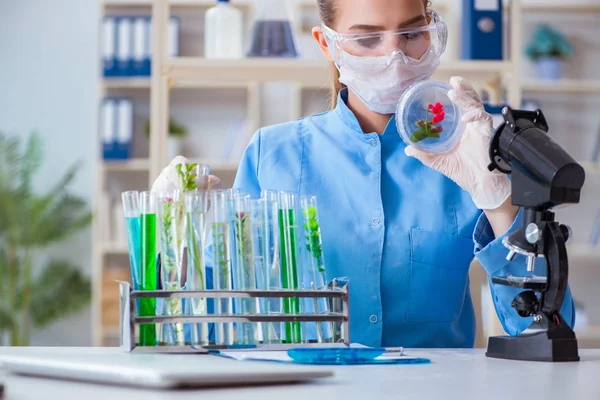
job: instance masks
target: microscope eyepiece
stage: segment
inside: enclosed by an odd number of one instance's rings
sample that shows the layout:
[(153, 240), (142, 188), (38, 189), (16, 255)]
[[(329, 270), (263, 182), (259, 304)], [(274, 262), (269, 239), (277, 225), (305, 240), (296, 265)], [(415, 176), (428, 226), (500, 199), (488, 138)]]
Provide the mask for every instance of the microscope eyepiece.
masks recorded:
[(585, 180), (585, 170), (560, 146), (548, 136), (548, 126), (541, 110), (532, 111), (514, 110), (506, 106), (503, 110), (504, 121), (497, 130), (490, 147), (490, 170), (496, 169), (507, 174), (511, 174), (513, 189), (512, 193), (514, 205), (543, 209), (547, 209), (563, 203), (578, 203), (580, 198), (580, 192)]

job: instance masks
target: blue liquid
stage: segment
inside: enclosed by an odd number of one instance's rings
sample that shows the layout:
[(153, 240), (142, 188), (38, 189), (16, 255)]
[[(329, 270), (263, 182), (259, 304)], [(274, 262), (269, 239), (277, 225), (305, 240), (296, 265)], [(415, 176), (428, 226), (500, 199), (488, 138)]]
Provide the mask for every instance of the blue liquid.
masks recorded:
[(253, 35), (251, 44), (251, 48), (248, 54), (249, 57), (288, 57), (295, 58), (299, 56), (295, 46), (293, 32), (289, 21), (256, 21), (253, 30)]
[(126, 219), (126, 224), (128, 240), (130, 263), (132, 282), (134, 290), (140, 290), (141, 286), (141, 260), (142, 256), (141, 249), (141, 217), (130, 217)]

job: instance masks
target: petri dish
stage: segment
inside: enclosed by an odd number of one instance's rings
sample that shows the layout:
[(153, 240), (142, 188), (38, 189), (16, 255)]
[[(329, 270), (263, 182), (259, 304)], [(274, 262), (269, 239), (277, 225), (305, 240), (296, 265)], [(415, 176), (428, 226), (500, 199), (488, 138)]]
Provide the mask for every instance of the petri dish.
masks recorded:
[(384, 354), (386, 350), (382, 348), (297, 348), (288, 350), (288, 355), (294, 362), (299, 363), (327, 365), (355, 365), (369, 362)]
[(452, 149), (458, 142), (464, 130), (464, 125), (460, 108), (453, 103), (448, 96), (448, 92), (453, 88), (445, 82), (433, 80), (428, 80), (411, 85), (403, 95), (398, 104), (396, 114), (396, 122), (398, 131), (405, 143), (428, 153), (443, 153)]

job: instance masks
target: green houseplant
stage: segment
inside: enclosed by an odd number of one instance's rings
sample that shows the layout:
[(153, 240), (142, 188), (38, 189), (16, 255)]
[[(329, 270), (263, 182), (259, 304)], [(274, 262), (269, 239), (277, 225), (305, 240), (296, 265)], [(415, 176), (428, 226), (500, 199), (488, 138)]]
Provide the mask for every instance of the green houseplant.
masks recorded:
[(531, 43), (526, 47), (526, 53), (530, 60), (536, 63), (538, 71), (539, 77), (543, 79), (559, 79), (562, 75), (564, 61), (569, 59), (573, 53), (573, 49), (571, 45), (561, 33), (548, 25), (543, 24), (536, 27), (532, 35)]
[[(178, 122), (174, 119), (170, 117), (169, 124), (169, 135), (167, 141), (167, 155), (169, 159), (175, 158), (180, 152), (180, 146), (182, 139), (186, 137), (188, 133), (187, 128), (182, 124)], [(146, 125), (145, 130), (147, 137), (150, 137), (151, 125), (149, 121)]]
[(41, 327), (84, 307), (90, 300), (90, 281), (81, 273), (79, 268), (68, 261), (44, 258), (42, 251), (49, 246), (57, 243), (88, 226), (91, 221), (91, 215), (84, 200), (70, 193), (68, 188), (79, 170), (79, 165), (73, 165), (46, 194), (39, 194), (34, 187), (33, 178), (43, 164), (43, 147), (40, 137), (35, 134), (30, 135), (23, 148), (21, 139), (0, 134), (0, 344), (8, 343), (15, 346), (28, 345), (32, 328)]

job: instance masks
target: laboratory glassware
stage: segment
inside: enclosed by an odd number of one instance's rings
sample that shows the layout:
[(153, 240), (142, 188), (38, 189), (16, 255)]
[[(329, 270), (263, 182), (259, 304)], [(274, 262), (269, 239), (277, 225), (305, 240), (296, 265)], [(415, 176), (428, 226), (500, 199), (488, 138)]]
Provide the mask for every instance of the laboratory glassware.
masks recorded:
[(257, 15), (252, 24), (252, 29), (250, 47), (248, 53), (248, 57), (288, 57), (295, 58), (299, 56), (297, 49), (297, 41), (294, 27), (292, 23), (289, 0), (258, 0), (258, 6)]
[[(211, 204), (213, 220), (211, 228), (212, 234), (213, 263), (212, 267), (214, 288), (218, 290), (232, 290), (231, 269), (231, 229), (229, 199), (228, 191), (224, 190), (216, 190), (211, 192)], [(232, 345), (234, 340), (233, 327), (232, 323), (217, 323), (215, 326), (215, 340), (217, 345)], [(232, 298), (215, 299), (215, 311), (217, 315), (223, 315), (232, 314)]]
[[(304, 244), (303, 248), (306, 256), (303, 260), (303, 279), (304, 289), (322, 290), (327, 288), (327, 281), (319, 216), (317, 200), (316, 196), (305, 195), (300, 197), (300, 201), (303, 219), (304, 237)], [(328, 342), (333, 340), (333, 327), (331, 322), (323, 322), (321, 323), (316, 323), (316, 328), (317, 338), (319, 342)], [(313, 302), (308, 306), (317, 313), (326, 313), (330, 312), (329, 304), (325, 298), (315, 298), (313, 299), (305, 299), (305, 302)]]
[(126, 224), (128, 243), (132, 284), (134, 290), (140, 290), (141, 286), (141, 237), (141, 218), (139, 198), (139, 191), (122, 192), (122, 203)]
[[(279, 230), (281, 253), (281, 274), (282, 286), (284, 289), (299, 290), (298, 261), (298, 236), (296, 195), (288, 192), (279, 192)], [(302, 343), (301, 324), (298, 322), (285, 322), (285, 343)], [(284, 308), (285, 314), (300, 314), (300, 300), (297, 298), (288, 298), (283, 300)]]
[[(150, 192), (146, 191), (140, 194), (141, 228), (141, 272), (140, 276), (141, 284), (141, 290), (148, 291), (155, 291), (157, 288), (157, 215), (157, 200), (155, 195)], [(141, 324), (139, 341), (141, 346), (154, 346), (157, 344), (156, 331), (156, 326), (153, 324)], [(142, 298), (140, 301), (140, 308), (139, 312), (140, 316), (156, 316), (156, 298)]]
[[(257, 288), (261, 290), (281, 290), (280, 252), (279, 243), (278, 210), (277, 192), (269, 194), (264, 193), (262, 198), (253, 200), (251, 204), (252, 214), (252, 223), (255, 264), (257, 280)], [(281, 343), (281, 323), (262, 323), (262, 336), (261, 341), (268, 344)], [(282, 314), (283, 308), (282, 298), (265, 298), (260, 300), (259, 308), (261, 314), (270, 315)]]
[(453, 88), (443, 81), (428, 80), (411, 85), (402, 96), (398, 104), (396, 114), (396, 124), (401, 137), (407, 145), (411, 145), (428, 153), (442, 153), (450, 150), (459, 143), (465, 128), (460, 108), (452, 102), (448, 96), (448, 92)]
[[(254, 250), (252, 230), (252, 223), (251, 204), (250, 197), (242, 193), (239, 193), (234, 196), (234, 217), (233, 221), (236, 258), (235, 256), (236, 264), (233, 271), (233, 288), (236, 290), (256, 290), (256, 277), (254, 261)], [(239, 344), (257, 344), (257, 331), (259, 327), (256, 323), (249, 323), (244, 322), (236, 324), (238, 333), (237, 340)], [(257, 299), (247, 298), (241, 298), (236, 303), (236, 308), (235, 312), (247, 315), (257, 314)]]
[[(185, 246), (182, 229), (184, 222), (185, 209), (182, 209), (181, 204), (182, 193), (176, 190), (171, 192), (163, 192), (158, 195), (158, 223), (160, 235), (161, 281), (162, 290), (174, 291), (181, 289), (181, 274), (184, 248)], [(184, 343), (184, 329), (181, 323), (174, 324), (162, 324), (161, 342), (167, 345), (178, 345)], [(170, 316), (181, 315), (183, 311), (181, 298), (164, 299), (163, 306), (163, 315)]]
[[(204, 256), (204, 249), (206, 244), (204, 240), (204, 234), (209, 202), (209, 191), (200, 190), (185, 194), (186, 208), (187, 250), (187, 266), (186, 289), (192, 291), (202, 291), (207, 290), (205, 261)], [(191, 334), (190, 339), (192, 345), (209, 345), (209, 327), (207, 323), (189, 324)], [(207, 315), (207, 298), (194, 297), (186, 300), (187, 309), (189, 314), (195, 316), (203, 316)]]

